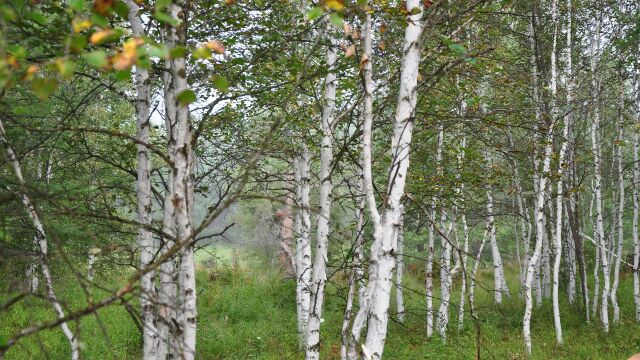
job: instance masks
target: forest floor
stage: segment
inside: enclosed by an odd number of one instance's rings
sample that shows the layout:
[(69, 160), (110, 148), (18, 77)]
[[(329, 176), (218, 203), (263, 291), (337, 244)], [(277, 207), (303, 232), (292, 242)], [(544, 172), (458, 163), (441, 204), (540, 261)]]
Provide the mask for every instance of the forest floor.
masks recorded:
[[(220, 263), (214, 269), (200, 264), (198, 272), (198, 359), (303, 359), (297, 346), (294, 279), (284, 279), (274, 271), (254, 268), (231, 269)], [(562, 321), (565, 342), (563, 346), (556, 345), (551, 302), (546, 299), (541, 307), (534, 308), (532, 325), (533, 359), (623, 359), (640, 350), (640, 326), (635, 322), (631, 276), (622, 277), (619, 295), (622, 322), (612, 327), (610, 333), (604, 335), (598, 322), (585, 323), (581, 311), (567, 303), (565, 293), (561, 295)], [(395, 321), (395, 294), (392, 294), (391, 319), (385, 349), (385, 359), (474, 359), (476, 346), (476, 330), (467, 311), (462, 331), (457, 330), (457, 302), (460, 294), (452, 296), (451, 317), (447, 343), (437, 337), (428, 340), (424, 334), (424, 302), (420, 275), (409, 271), (406, 281), (406, 319), (403, 325)], [(482, 359), (525, 359), (521, 327), (524, 304), (517, 294), (517, 275), (514, 269), (509, 269), (509, 285), (513, 294), (500, 305), (495, 305), (490, 290), (493, 280), (489, 269), (481, 269), (477, 297)], [(121, 305), (99, 310), (98, 315), (86, 317), (71, 326), (80, 331), (84, 359), (139, 359), (141, 354), (141, 336), (131, 317)], [(68, 343), (58, 327), (21, 340), (6, 354), (6, 359), (69, 359)], [(325, 321), (322, 326), (322, 356), (327, 359), (338, 359), (340, 351), (340, 332), (345, 300), (336, 294), (344, 294), (344, 280), (339, 277), (328, 288), (325, 307)], [(54, 317), (53, 310), (40, 299), (28, 298), (12, 306), (5, 319), (0, 319), (0, 342), (25, 327)], [(87, 296), (80, 287), (65, 285), (78, 282), (57, 279), (56, 289), (69, 308), (76, 309), (86, 306)], [(96, 280), (107, 287), (124, 282), (126, 275), (104, 274)], [(104, 290), (94, 289), (93, 296), (98, 299), (107, 294)]]

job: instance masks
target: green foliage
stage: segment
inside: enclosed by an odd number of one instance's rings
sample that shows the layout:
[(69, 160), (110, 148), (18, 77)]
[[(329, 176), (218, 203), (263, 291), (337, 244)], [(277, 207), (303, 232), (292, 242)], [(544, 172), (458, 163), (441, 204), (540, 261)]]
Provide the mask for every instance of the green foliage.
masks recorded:
[[(198, 359), (255, 359), (300, 358), (302, 355), (297, 346), (294, 283), (291, 279), (284, 280), (277, 274), (255, 268), (235, 270), (222, 266), (202, 268), (198, 271)], [(637, 344), (640, 339), (640, 329), (633, 316), (632, 282), (629, 277), (621, 282), (620, 297), (622, 323), (612, 328), (610, 334), (603, 334), (597, 323), (586, 324), (581, 313), (563, 300), (561, 305), (565, 342), (564, 346), (556, 346), (551, 306), (549, 301), (534, 310), (532, 328), (534, 348), (533, 359), (622, 359), (637, 351)], [(447, 343), (436, 337), (430, 340), (424, 338), (423, 301), (421, 293), (405, 292), (407, 312), (405, 324), (390, 322), (385, 357), (392, 359), (466, 359), (474, 358), (476, 342), (474, 325), (467, 312), (462, 332), (457, 331), (457, 308), (454, 303), (451, 309), (452, 319)], [(514, 297), (499, 306), (492, 305), (493, 294), (481, 284), (492, 284), (490, 267), (480, 271), (477, 291), (482, 353), (482, 358), (511, 359), (526, 359), (522, 346), (521, 325), (523, 302), (513, 290)], [(86, 317), (78, 324), (82, 327), (83, 357), (89, 359), (138, 359), (141, 353), (141, 340), (131, 318), (122, 306), (117, 305), (99, 311), (98, 317)], [(11, 359), (37, 359), (44, 350), (53, 358), (69, 357), (68, 343), (57, 327), (38, 336), (21, 340), (24, 346), (11, 349), (7, 356)], [(53, 318), (53, 313), (45, 302), (34, 299), (14, 305), (0, 325), (0, 334), (6, 335), (35, 322)], [(339, 357), (340, 333), (345, 299), (334, 295), (326, 298), (326, 309), (321, 353), (331, 359)], [(84, 295), (79, 286), (58, 286), (63, 300), (73, 308), (83, 306)], [(423, 286), (422, 280), (410, 271), (405, 280), (406, 287), (419, 289)], [(343, 291), (344, 281), (339, 279), (327, 285), (329, 294)], [(111, 273), (99, 279), (104, 284), (120, 283), (122, 276)], [(515, 291), (517, 280), (513, 268), (508, 268), (508, 285)], [(99, 298), (108, 294), (96, 289), (94, 295)], [(455, 292), (452, 299), (458, 300), (459, 294)], [(389, 313), (394, 317), (393, 303)]]

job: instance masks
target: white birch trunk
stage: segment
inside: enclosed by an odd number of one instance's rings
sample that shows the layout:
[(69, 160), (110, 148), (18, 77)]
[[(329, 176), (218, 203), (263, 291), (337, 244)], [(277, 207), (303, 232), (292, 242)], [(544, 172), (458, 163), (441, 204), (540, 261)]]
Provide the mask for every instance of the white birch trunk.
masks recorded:
[(331, 170), (333, 162), (333, 139), (332, 128), (334, 120), (334, 115), (336, 91), (336, 76), (334, 68), (337, 57), (335, 43), (329, 38), (329, 44), (326, 55), (326, 64), (328, 71), (325, 80), (325, 88), (323, 109), (321, 121), (322, 136), (320, 155), (320, 172), (319, 176), (321, 183), (320, 187), (319, 208), (317, 219), (317, 228), (316, 251), (314, 259), (311, 283), (311, 304), (309, 315), (306, 355), (306, 359), (320, 359), (320, 326), (323, 321), (322, 316), (324, 297), (324, 289), (326, 281), (326, 268), (328, 249), (328, 242), (330, 214), (332, 202), (332, 193), (333, 185), (331, 179)]
[[(428, 241), (425, 284), (426, 290), (426, 334), (429, 339), (432, 336), (434, 328), (433, 295), (433, 263), (435, 256), (435, 247), (437, 208), (438, 204), (437, 203), (438, 197), (434, 195), (431, 200)], [(436, 167), (439, 179), (442, 175), (443, 147), (444, 136), (442, 123), (441, 125), (440, 123), (438, 133), (436, 155)], [(436, 318), (436, 328), (439, 321)]]
[(87, 267), (87, 279), (90, 283), (94, 280), (95, 272), (94, 266), (96, 261), (96, 256), (94, 253), (90, 252), (88, 256)]
[[(487, 218), (489, 229), (489, 236), (492, 254), (494, 279), (494, 301), (499, 304), (502, 304), (502, 294), (509, 295), (509, 290), (506, 283), (502, 261), (497, 241), (495, 220), (494, 215), (494, 202), (492, 185), (488, 182), (486, 192), (487, 202), (486, 206), (487, 212)], [(493, 167), (493, 160), (490, 155), (487, 155), (490, 167)]]
[[(23, 176), (21, 167), (15, 153), (8, 140), (3, 124), (2, 120), (0, 120), (0, 142), (3, 148), (6, 161), (11, 164), (15, 176), (19, 187), (18, 193), (21, 195), (23, 204), (36, 230), (36, 237), (38, 241), (40, 265), (44, 280), (46, 292), (58, 319), (62, 319), (66, 316), (53, 287), (53, 283), (48, 261), (48, 242), (44, 228), (39, 216), (34, 205), (26, 191), (26, 184)], [(71, 359), (76, 360), (80, 359), (80, 352), (79, 343), (77, 337), (73, 334), (66, 321), (63, 321), (60, 326), (71, 347)]]
[[(175, 325), (177, 321), (177, 287), (178, 283), (177, 272), (177, 259), (173, 258), (160, 265), (160, 287), (158, 297), (158, 330), (160, 342), (157, 354), (159, 359), (178, 356), (178, 336)], [(173, 162), (175, 157), (175, 149), (176, 109), (175, 98), (171, 83), (170, 66), (167, 62), (165, 72), (163, 76), (164, 88), (165, 124), (167, 135), (167, 151), (169, 159)], [(175, 222), (173, 218), (174, 208), (172, 200), (174, 191), (172, 171), (170, 168), (167, 178), (167, 184), (164, 196), (162, 229), (163, 233), (163, 239), (162, 253), (173, 247), (175, 243)]]
[(310, 156), (307, 146), (303, 145), (302, 151), (296, 162), (295, 180), (297, 185), (296, 196), (296, 201), (297, 207), (295, 228), (296, 228), (296, 291), (298, 317), (298, 332), (301, 348), (306, 345), (306, 338), (310, 304), (310, 288), (312, 267), (311, 263), (312, 257), (310, 233), (311, 229), (310, 204)]
[(341, 333), (342, 340), (341, 349), (341, 360), (349, 359), (349, 353), (350, 337), (349, 328), (350, 328), (353, 310), (353, 303), (355, 296), (355, 290), (358, 286), (358, 294), (359, 306), (363, 308), (364, 292), (366, 288), (364, 284), (362, 263), (363, 259), (364, 223), (364, 216), (365, 200), (363, 194), (362, 174), (360, 174), (360, 180), (357, 187), (358, 193), (362, 198), (358, 202), (355, 213), (355, 217), (357, 222), (355, 231), (352, 260), (351, 264), (352, 268), (349, 278), (349, 287), (342, 328)]
[(396, 304), (397, 318), (398, 322), (403, 323), (404, 321), (404, 314), (405, 310), (404, 306), (403, 289), (402, 282), (403, 278), (404, 266), (404, 261), (403, 257), (404, 251), (404, 206), (401, 212), (400, 225), (398, 230), (397, 239), (397, 256), (396, 277), (395, 281), (396, 299)]
[[(446, 330), (449, 319), (449, 307), (452, 279), (450, 266), (451, 260), (451, 245), (448, 232), (446, 231), (445, 226), (447, 215), (441, 204), (440, 215), (440, 224), (441, 252), (440, 275), (441, 291), (440, 295), (441, 301), (436, 318), (436, 328), (439, 335), (446, 340)], [(442, 122), (439, 124), (438, 139), (438, 147), (436, 160), (437, 164), (438, 179), (443, 179), (443, 169), (442, 158), (444, 147), (444, 128)]]
[[(563, 181), (565, 162), (565, 156), (568, 143), (569, 125), (568, 121), (564, 121), (558, 161), (558, 165), (556, 191), (556, 196), (554, 250), (555, 255), (553, 267), (553, 282), (552, 297), (554, 321), (556, 336), (556, 342), (561, 345), (563, 342), (559, 302), (559, 283), (562, 248), (563, 213)], [(553, 0), (552, 6), (553, 38), (552, 42), (550, 92), (551, 100), (551, 120), (554, 124), (559, 121), (557, 103), (557, 68), (556, 59), (557, 43), (558, 21), (558, 0)]]
[[(370, 12), (366, 12), (364, 25), (362, 58), (363, 64), (363, 80), (364, 84), (363, 93), (363, 124), (362, 147), (362, 186), (364, 199), (371, 217), (371, 221), (374, 225), (374, 230), (379, 227), (380, 219), (374, 194), (372, 175), (372, 144), (373, 136), (372, 132), (373, 112), (372, 41), (372, 21)], [(375, 284), (375, 279), (370, 277), (369, 282), (359, 298), (360, 308), (354, 319), (350, 337), (347, 355), (348, 359), (353, 360), (358, 358), (358, 347), (360, 344), (360, 335), (369, 317), (371, 307), (372, 291), (373, 291), (372, 284)], [(377, 263), (373, 261), (374, 251), (379, 245), (374, 232), (374, 240), (372, 244), (372, 250), (368, 273), (373, 274), (377, 271)]]
[[(612, 321), (614, 324), (618, 324), (620, 320), (620, 311), (617, 299), (617, 291), (619, 283), (621, 259), (624, 241), (624, 229), (623, 225), (624, 217), (624, 207), (625, 199), (623, 166), (624, 156), (624, 150), (622, 144), (624, 140), (624, 83), (620, 75), (621, 88), (619, 98), (619, 111), (617, 128), (617, 139), (615, 145), (618, 181), (618, 191), (619, 201), (616, 213), (617, 218), (617, 246), (613, 260), (615, 264), (613, 279), (610, 296), (613, 310)], [(616, 236), (612, 236), (612, 245), (616, 243), (613, 239)]]
[[(177, 96), (188, 89), (187, 78), (186, 60), (183, 56), (170, 59), (170, 66), (176, 113), (175, 120), (175, 145), (174, 162), (172, 170), (173, 188), (172, 200), (174, 208), (173, 216), (175, 223), (177, 241), (181, 243), (178, 277), (179, 292), (178, 301), (179, 305), (177, 321), (182, 331), (181, 337), (179, 342), (180, 354), (185, 360), (191, 360), (195, 358), (196, 344), (196, 321), (197, 317), (194, 250), (192, 227), (189, 209), (192, 203), (190, 187), (192, 164), (191, 131), (189, 107), (177, 102)], [(170, 29), (170, 37), (175, 46), (186, 46), (186, 10), (184, 2), (180, 1), (169, 6), (170, 15), (176, 19), (181, 19), (182, 23)]]
[[(544, 215), (546, 187), (547, 179), (544, 175), (549, 172), (550, 168), (551, 153), (552, 149), (551, 136), (553, 130), (553, 126), (546, 126), (549, 128), (544, 130), (543, 144), (544, 148), (542, 163), (542, 170), (538, 179), (538, 186), (536, 190), (535, 216), (536, 228), (536, 240), (533, 253), (527, 265), (527, 269), (524, 292), (525, 302), (525, 308), (523, 322), (523, 334), (526, 352), (530, 355), (532, 350), (530, 325), (532, 314), (533, 301), (532, 296), (532, 284), (536, 267), (541, 255), (543, 239), (546, 232), (544, 224), (545, 213)], [(535, 62), (532, 62), (532, 74), (534, 90), (537, 88), (537, 74)], [(534, 93), (534, 100), (536, 103), (536, 109), (539, 105), (536, 96), (537, 90)], [(533, 22), (534, 18), (532, 14), (532, 23), (530, 26), (530, 31), (533, 35)], [(538, 125), (541, 131), (543, 126), (539, 121)], [(540, 120), (540, 116), (536, 116), (536, 120)], [(537, 108), (536, 114), (539, 113)]]
[(592, 78), (591, 91), (592, 120), (591, 131), (591, 136), (594, 165), (594, 182), (596, 218), (596, 229), (600, 246), (600, 258), (604, 280), (601, 303), (601, 319), (604, 332), (608, 332), (609, 328), (608, 309), (608, 302), (610, 287), (610, 273), (608, 258), (606, 253), (607, 247), (603, 223), (603, 207), (601, 189), (601, 154), (599, 134), (600, 128), (600, 113), (598, 101), (597, 70), (597, 55), (598, 43), (600, 40), (600, 31), (601, 21), (598, 16), (592, 41), (590, 54), (591, 58), (591, 73)]
[[(137, 129), (137, 176), (136, 187), (138, 220), (139, 224), (138, 237), (138, 246), (140, 250), (140, 269), (144, 268), (151, 263), (156, 252), (152, 235), (150, 231), (152, 206), (151, 199), (151, 185), (150, 174), (151, 162), (148, 149), (145, 144), (150, 144), (150, 108), (150, 79), (148, 71), (140, 66), (135, 67), (135, 83), (137, 95), (135, 104)], [(156, 359), (159, 343), (155, 305), (157, 296), (154, 282), (155, 272), (148, 272), (140, 278), (141, 294), (140, 303), (142, 310), (141, 318), (143, 327), (143, 359)], [(128, 16), (133, 35), (139, 38), (145, 35), (142, 21), (139, 15), (139, 5), (132, 0), (127, 0), (126, 4), (129, 9)]]
[[(466, 272), (468, 259), (469, 243), (469, 230), (466, 217), (466, 209), (464, 195), (464, 182), (462, 182), (462, 177), (464, 156), (464, 152), (466, 148), (466, 136), (462, 134), (462, 138), (459, 151), (457, 155), (458, 169), (458, 174), (456, 175), (457, 185), (456, 207), (457, 207), (460, 214), (460, 218), (463, 229), (463, 238), (462, 253), (459, 248), (457, 250), (461, 269)], [(464, 324), (464, 309), (466, 297), (467, 278), (467, 274), (462, 274), (461, 279), (461, 285), (458, 318), (458, 330), (460, 331)], [(461, 101), (460, 115), (464, 115), (466, 112), (466, 103)]]
[(633, 156), (634, 160), (633, 171), (633, 240), (634, 246), (633, 269), (634, 298), (636, 309), (636, 321), (640, 322), (640, 240), (638, 232), (638, 221), (640, 210), (638, 185), (640, 187), (640, 159), (639, 155), (640, 147), (640, 135), (637, 130), (640, 129), (640, 78), (639, 73), (640, 69), (636, 69), (635, 74), (635, 113), (635, 126), (636, 130), (633, 134)]
[(377, 360), (382, 358), (387, 329), (390, 294), (392, 283), (393, 269), (395, 265), (395, 249), (402, 208), (401, 202), (409, 166), (409, 150), (413, 126), (412, 117), (416, 108), (418, 71), (421, 52), (420, 37), (422, 30), (422, 2), (418, 0), (410, 0), (405, 3), (409, 11), (403, 45), (398, 102), (394, 122), (394, 131), (391, 144), (392, 162), (389, 171), (390, 176), (387, 188), (387, 199), (382, 206), (383, 212), (382, 217), (378, 212), (373, 191), (371, 171), (371, 148), (372, 106), (371, 97), (373, 86), (371, 75), (371, 30), (370, 15), (367, 14), (365, 37), (364, 65), (365, 77), (365, 101), (363, 140), (365, 190), (371, 221), (374, 227), (374, 239), (371, 250), (369, 283), (366, 290), (370, 305), (359, 310), (358, 317), (363, 316), (368, 319), (367, 337), (361, 350), (366, 358)]

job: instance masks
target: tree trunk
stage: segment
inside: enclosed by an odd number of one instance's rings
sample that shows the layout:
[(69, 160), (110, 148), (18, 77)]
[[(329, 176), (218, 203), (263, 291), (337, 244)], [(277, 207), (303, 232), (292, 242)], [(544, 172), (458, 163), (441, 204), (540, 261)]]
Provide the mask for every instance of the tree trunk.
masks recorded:
[[(554, 243), (554, 251), (555, 255), (553, 267), (553, 281), (552, 298), (555, 330), (557, 343), (562, 344), (563, 342), (559, 302), (559, 283), (562, 249), (563, 211), (563, 180), (569, 128), (570, 124), (566, 121), (564, 121), (558, 164), (556, 196), (556, 206), (555, 213), (556, 217)], [(554, 124), (560, 121), (558, 117), (557, 100), (557, 72), (556, 57), (557, 43), (558, 21), (558, 0), (553, 0), (552, 7), (553, 36), (551, 58), (551, 77), (550, 81), (551, 103), (551, 120)]]
[[(172, 358), (178, 358), (178, 330), (175, 325), (177, 321), (177, 296), (178, 282), (177, 271), (178, 267), (177, 258), (174, 257), (160, 265), (160, 287), (158, 297), (158, 330), (160, 342), (157, 354), (159, 359)], [(170, 64), (166, 63), (166, 70), (163, 75), (164, 89), (165, 123), (167, 138), (167, 151), (170, 161), (174, 163), (175, 155), (176, 121), (176, 107), (175, 98), (172, 86), (172, 78), (170, 72)], [(164, 253), (175, 245), (176, 228), (175, 230), (173, 197), (174, 191), (172, 169), (169, 169), (164, 197), (162, 231), (162, 248), (160, 252)]]
[(370, 17), (368, 13), (365, 28), (364, 74), (365, 82), (363, 146), (365, 189), (370, 217), (374, 230), (374, 240), (372, 245), (367, 292), (369, 298), (369, 306), (360, 309), (358, 317), (362, 316), (368, 319), (367, 337), (362, 349), (364, 357), (376, 360), (382, 358), (387, 329), (390, 295), (395, 257), (397, 234), (400, 224), (402, 207), (401, 200), (404, 194), (404, 190), (409, 164), (409, 150), (413, 126), (412, 117), (416, 108), (418, 71), (421, 52), (420, 41), (422, 30), (422, 2), (418, 0), (408, 0), (405, 5), (409, 10), (403, 45), (398, 102), (393, 124), (394, 130), (391, 145), (392, 162), (389, 171), (390, 176), (385, 200), (382, 206), (383, 211), (382, 215), (378, 213), (373, 191), (371, 168), (372, 110), (372, 96), (373, 86), (371, 74), (371, 32)]
[[(138, 234), (138, 246), (140, 250), (140, 269), (145, 268), (152, 262), (156, 251), (154, 241), (150, 232), (152, 207), (151, 198), (151, 181), (150, 176), (151, 162), (147, 146), (150, 142), (150, 108), (150, 79), (148, 71), (140, 66), (135, 67), (135, 83), (137, 95), (135, 105), (137, 129), (137, 179), (136, 183), (137, 211), (139, 227)], [(140, 280), (141, 292), (140, 304), (142, 309), (143, 339), (143, 359), (156, 359), (159, 342), (155, 304), (157, 296), (154, 283), (155, 273), (151, 271), (143, 275)], [(142, 21), (139, 15), (139, 5), (132, 0), (127, 0), (126, 3), (129, 9), (128, 16), (133, 34), (137, 39), (145, 35)]]
[(332, 192), (333, 186), (331, 178), (331, 173), (333, 162), (333, 132), (336, 91), (336, 76), (334, 67), (337, 59), (335, 43), (328, 34), (329, 44), (326, 55), (326, 64), (328, 72), (325, 79), (325, 88), (323, 110), (321, 120), (322, 137), (320, 153), (320, 172), (319, 177), (321, 181), (319, 199), (319, 207), (317, 219), (317, 228), (316, 251), (314, 259), (311, 283), (311, 304), (309, 315), (306, 355), (306, 359), (319, 359), (320, 343), (320, 326), (323, 321), (322, 316), (324, 297), (324, 289), (326, 281), (326, 266), (328, 254), (328, 238), (330, 227), (330, 216), (332, 201)]
[[(502, 302), (502, 294), (509, 296), (509, 291), (506, 283), (502, 261), (497, 241), (495, 220), (494, 215), (494, 208), (493, 189), (491, 184), (487, 182), (486, 189), (486, 193), (487, 201), (486, 205), (487, 213), (487, 218), (489, 229), (489, 236), (492, 254), (494, 278), (494, 301), (500, 305)], [(491, 168), (493, 167), (493, 160), (491, 156), (487, 154), (487, 159)]]
[(311, 229), (310, 206), (310, 155), (306, 145), (303, 145), (301, 152), (295, 163), (296, 201), (297, 206), (295, 227), (296, 237), (296, 289), (298, 328), (298, 332), (300, 343), (300, 347), (304, 349), (306, 341), (310, 303), (310, 288), (312, 267), (311, 262), (312, 257), (310, 233)]
[(600, 116), (597, 80), (596, 70), (598, 41), (600, 41), (600, 31), (601, 21), (599, 16), (596, 22), (596, 26), (591, 44), (591, 74), (592, 78), (591, 91), (592, 120), (591, 131), (591, 136), (594, 165), (594, 186), (596, 217), (596, 228), (600, 249), (600, 258), (604, 281), (601, 303), (601, 318), (603, 329), (607, 333), (609, 329), (608, 308), (608, 302), (610, 287), (610, 273), (608, 258), (606, 251), (607, 247), (603, 223), (603, 204), (601, 190), (601, 154), (599, 133), (600, 129)]
[[(542, 248), (543, 238), (546, 232), (544, 224), (545, 212), (544, 214), (547, 177), (543, 176), (539, 176), (538, 181), (538, 186), (536, 190), (536, 214), (535, 218), (536, 224), (536, 240), (533, 253), (527, 265), (527, 270), (524, 293), (525, 297), (525, 309), (523, 323), (523, 336), (527, 353), (531, 354), (532, 347), (531, 340), (530, 324), (532, 315), (532, 286), (536, 265), (540, 259)], [(544, 144), (543, 150), (542, 169), (541, 174), (549, 173), (552, 147), (551, 140), (553, 128), (551, 124), (547, 124), (546, 128), (538, 121), (539, 130), (544, 134), (542, 143)], [(532, 63), (533, 84), (534, 90), (537, 88), (537, 75), (535, 62)], [(530, 26), (531, 33), (534, 34), (534, 24), (535, 18), (532, 14), (532, 22)], [(539, 105), (536, 96), (537, 91), (534, 91), (534, 100), (536, 104), (536, 109)], [(531, 42), (535, 43), (535, 39)], [(540, 117), (536, 116), (537, 120)]]
[[(39, 216), (33, 203), (26, 190), (26, 184), (23, 177), (21, 167), (15, 153), (8, 140), (2, 121), (0, 119), (0, 142), (3, 148), (6, 161), (11, 164), (19, 187), (18, 193), (21, 195), (23, 204), (36, 230), (36, 237), (38, 241), (39, 251), (40, 265), (45, 282), (45, 287), (48, 298), (54, 308), (57, 319), (63, 319), (65, 314), (54, 290), (53, 285), (52, 278), (48, 262), (48, 242), (44, 228)], [(80, 351), (78, 339), (72, 332), (69, 327), (67, 321), (62, 321), (60, 326), (64, 334), (67, 338), (70, 344), (71, 350), (71, 359), (76, 360), (80, 359)]]
[[(624, 239), (624, 229), (623, 225), (624, 217), (624, 206), (625, 200), (623, 163), (624, 159), (624, 150), (622, 145), (624, 141), (624, 81), (619, 73), (619, 78), (621, 86), (619, 97), (619, 109), (617, 129), (617, 138), (615, 145), (618, 181), (618, 191), (619, 201), (616, 213), (617, 221), (617, 233), (618, 237), (617, 246), (614, 250), (615, 254), (613, 258), (615, 265), (613, 278), (613, 282), (610, 295), (613, 311), (612, 322), (617, 325), (620, 320), (620, 311), (617, 299), (617, 291), (619, 283), (620, 268)], [(614, 240), (615, 236), (612, 239), (612, 244), (616, 244)]]
[[(182, 332), (179, 343), (180, 355), (186, 360), (194, 360), (196, 348), (196, 322), (197, 318), (194, 249), (193, 232), (189, 210), (193, 203), (192, 194), (190, 187), (193, 158), (191, 143), (191, 132), (190, 115), (188, 106), (179, 102), (179, 96), (188, 90), (186, 60), (183, 56), (170, 59), (171, 84), (175, 103), (175, 143), (174, 163), (172, 168), (173, 186), (172, 202), (174, 207), (173, 218), (175, 222), (176, 234), (176, 239), (181, 246), (178, 276), (179, 294), (178, 299), (178, 317), (177, 321)], [(186, 46), (186, 10), (184, 2), (180, 1), (172, 3), (169, 7), (170, 14), (173, 18), (182, 20), (179, 25), (170, 29), (171, 42), (176, 46)]]
[(397, 239), (397, 255), (396, 277), (395, 281), (396, 299), (396, 304), (397, 316), (398, 322), (403, 323), (404, 321), (404, 308), (403, 289), (402, 284), (404, 268), (404, 261), (403, 257), (404, 253), (404, 206), (401, 213), (400, 225), (398, 230)]
[(638, 233), (638, 221), (640, 209), (638, 188), (640, 185), (640, 159), (639, 155), (640, 147), (640, 135), (637, 129), (640, 128), (640, 69), (636, 69), (634, 74), (635, 78), (635, 115), (634, 113), (636, 131), (633, 134), (633, 156), (634, 160), (633, 171), (633, 237), (634, 246), (633, 267), (634, 297), (636, 309), (636, 321), (640, 322), (640, 239)]

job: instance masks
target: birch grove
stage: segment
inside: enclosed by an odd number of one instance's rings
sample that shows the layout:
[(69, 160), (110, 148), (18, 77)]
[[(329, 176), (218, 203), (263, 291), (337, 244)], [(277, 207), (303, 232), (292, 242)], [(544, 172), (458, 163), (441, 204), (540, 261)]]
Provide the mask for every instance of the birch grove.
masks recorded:
[(633, 1), (515, 0), (407, 1), (337, 0), (307, 1), (72, 0), (61, 2), (0, 1), (0, 285), (0, 359), (43, 358), (243, 359), (256, 358), (355, 359), (484, 358), (581, 358), (626, 358), (640, 352), (640, 222), (640, 135), (640, 5)]

